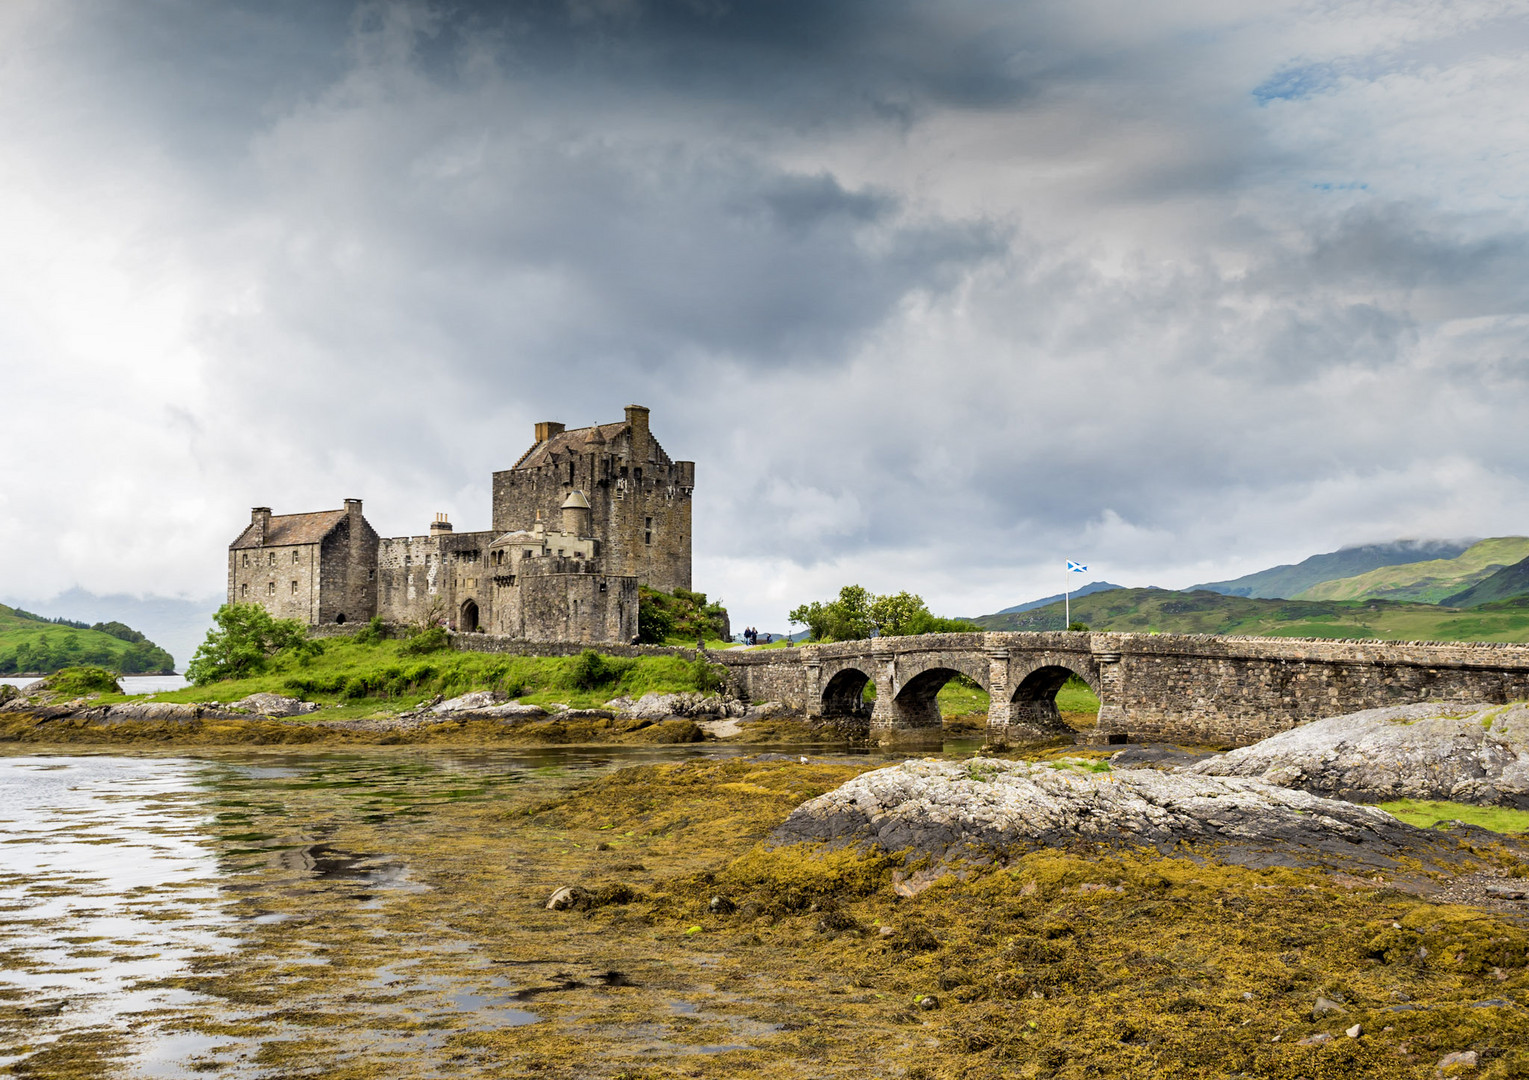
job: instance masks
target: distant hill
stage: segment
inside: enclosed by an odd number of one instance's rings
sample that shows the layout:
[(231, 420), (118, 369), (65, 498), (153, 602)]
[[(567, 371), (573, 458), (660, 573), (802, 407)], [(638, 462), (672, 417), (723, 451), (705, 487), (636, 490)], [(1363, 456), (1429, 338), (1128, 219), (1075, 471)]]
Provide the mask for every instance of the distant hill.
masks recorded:
[(1402, 540), (1393, 542), (1346, 547), (1334, 552), (1312, 556), (1296, 564), (1285, 564), (1234, 579), (1191, 586), (1188, 592), (1204, 590), (1234, 596), (1261, 598), (1290, 598), (1321, 583), (1354, 576), (1385, 567), (1435, 560), (1453, 559), (1466, 551), (1473, 541), (1463, 540)]
[(1529, 596), (1529, 557), (1519, 562), (1501, 569), (1467, 589), (1445, 598), (1441, 603), (1446, 606), (1460, 608), (1476, 608), (1482, 605)]
[(75, 588), (48, 597), (0, 595), (0, 603), (89, 623), (105, 620), (116, 620), (141, 630), (156, 643), (168, 651), (183, 665), (190, 659), (212, 625), (213, 614), (226, 598), (221, 594), (192, 598), (150, 595), (141, 597), (122, 594), (97, 594)]
[[(1052, 603), (1058, 603), (1064, 601), (1064, 593), (1055, 595), (1002, 609), (998, 614), (1007, 614), (1023, 612), (1046, 606)], [(1104, 591), (1123, 588), (1123, 586), (1101, 581), (1088, 583), (1071, 592), (1071, 597), (1075, 600), (1080, 597)]]
[(120, 622), (87, 624), (63, 619), (49, 619), (27, 611), (0, 605), (0, 675), (37, 673), (46, 674), (68, 666), (92, 664), (125, 674), (172, 672), (174, 665), (171, 655), (139, 632)]
[[(1504, 603), (1487, 610), (1466, 612), (1420, 603), (1402, 603), (1376, 599), (1357, 601), (1308, 601), (1230, 596), (1209, 591), (1182, 592), (1158, 589), (1117, 589), (1086, 596), (1072, 602), (1071, 617), (1095, 630), (1329, 638), (1338, 639), (1529, 641), (1529, 606)], [(1005, 631), (1056, 630), (1061, 625), (1061, 603), (1024, 612), (991, 614), (973, 620), (986, 630)]]
[(1297, 594), (1293, 599), (1317, 601), (1375, 599), (1436, 604), (1469, 588), (1507, 567), (1529, 557), (1529, 537), (1512, 536), (1486, 539), (1472, 545), (1459, 555), (1449, 559), (1436, 559), (1384, 567), (1354, 576), (1319, 583)]

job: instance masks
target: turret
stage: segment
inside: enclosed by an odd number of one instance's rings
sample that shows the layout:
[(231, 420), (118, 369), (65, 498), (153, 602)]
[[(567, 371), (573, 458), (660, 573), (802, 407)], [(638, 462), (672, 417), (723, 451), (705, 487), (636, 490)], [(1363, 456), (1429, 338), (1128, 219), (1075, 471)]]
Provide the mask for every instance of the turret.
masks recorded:
[(574, 490), (567, 497), (561, 506), (562, 532), (581, 538), (592, 536), (592, 514), (590, 505), (582, 491)]

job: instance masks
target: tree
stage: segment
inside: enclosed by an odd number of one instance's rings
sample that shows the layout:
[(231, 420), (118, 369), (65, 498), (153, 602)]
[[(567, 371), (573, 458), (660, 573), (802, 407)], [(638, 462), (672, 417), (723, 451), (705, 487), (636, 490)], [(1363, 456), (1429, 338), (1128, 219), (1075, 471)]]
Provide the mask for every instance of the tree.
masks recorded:
[(857, 585), (842, 587), (837, 600), (800, 605), (788, 614), (789, 622), (807, 626), (813, 640), (820, 642), (854, 640), (870, 637), (873, 632), (883, 636), (903, 636), (926, 633), (971, 632), (981, 629), (966, 620), (942, 618), (932, 615), (921, 597), (907, 592), (878, 596)]
[(674, 637), (689, 643), (699, 640), (727, 640), (730, 636), (730, 622), (728, 612), (720, 601), (709, 601), (706, 594), (678, 587), (672, 595), (642, 585), (639, 589), (638, 638), (641, 643), (660, 644)]
[(209, 631), (187, 669), (186, 676), (197, 685), (252, 675), (264, 670), (270, 657), (284, 650), (306, 652), (319, 643), (308, 641), (306, 627), (294, 620), (276, 620), (259, 604), (224, 604), (214, 615), (215, 627)]

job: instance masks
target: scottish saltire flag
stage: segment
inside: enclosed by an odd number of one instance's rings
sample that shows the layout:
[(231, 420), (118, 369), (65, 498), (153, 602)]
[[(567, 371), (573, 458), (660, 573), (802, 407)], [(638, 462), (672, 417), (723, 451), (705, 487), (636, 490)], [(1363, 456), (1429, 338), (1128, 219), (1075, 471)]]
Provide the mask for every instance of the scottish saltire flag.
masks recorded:
[(1067, 570), (1070, 572), (1086, 572), (1088, 568), (1086, 565), (1071, 561), (1067, 561)]

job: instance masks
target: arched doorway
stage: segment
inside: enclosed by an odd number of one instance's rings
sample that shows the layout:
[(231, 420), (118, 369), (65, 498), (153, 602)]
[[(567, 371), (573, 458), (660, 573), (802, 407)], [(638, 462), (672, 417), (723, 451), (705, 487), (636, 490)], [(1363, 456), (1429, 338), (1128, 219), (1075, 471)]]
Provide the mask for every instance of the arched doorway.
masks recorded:
[(337, 614), (335, 619), (336, 625), (342, 625), (347, 621), (346, 616), (343, 612)]
[(462, 605), (457, 629), (464, 632), (476, 632), (479, 628), (479, 609), (477, 603), (473, 600), (468, 600)]
[(1050, 665), (1033, 670), (1016, 686), (1012, 696), (1010, 724), (1026, 724), (1061, 735), (1070, 735), (1096, 726), (1099, 703), (1096, 692), (1081, 674), (1061, 665)]

